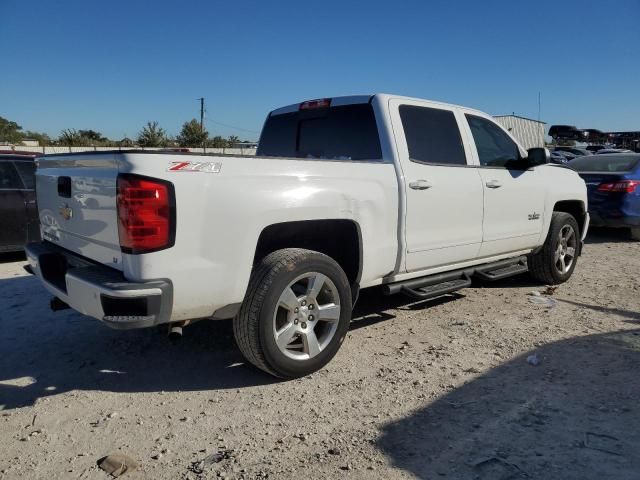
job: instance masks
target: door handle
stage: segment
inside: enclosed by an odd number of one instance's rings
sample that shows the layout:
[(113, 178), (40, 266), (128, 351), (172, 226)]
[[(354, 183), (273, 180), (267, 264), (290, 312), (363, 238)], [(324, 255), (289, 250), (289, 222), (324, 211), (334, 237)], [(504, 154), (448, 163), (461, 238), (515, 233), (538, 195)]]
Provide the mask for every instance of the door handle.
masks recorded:
[(485, 183), (488, 188), (494, 189), (499, 188), (503, 185), (502, 184), (500, 181), (496, 180), (491, 180)]
[(417, 190), (424, 190), (428, 189), (432, 187), (432, 185), (429, 181), (422, 179), (420, 180), (414, 181), (409, 183), (409, 187), (412, 189)]

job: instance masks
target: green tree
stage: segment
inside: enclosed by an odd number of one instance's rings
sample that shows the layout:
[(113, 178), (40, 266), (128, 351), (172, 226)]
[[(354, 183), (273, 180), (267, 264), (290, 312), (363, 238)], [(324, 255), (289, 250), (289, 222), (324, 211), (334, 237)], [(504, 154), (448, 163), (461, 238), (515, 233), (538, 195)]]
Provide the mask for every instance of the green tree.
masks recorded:
[(9, 120), (2, 117), (0, 117), (0, 141), (15, 144), (21, 143), (23, 136), (22, 127), (15, 122)]
[(64, 129), (60, 134), (57, 140), (57, 144), (64, 146), (84, 146), (84, 140), (76, 129)]
[(93, 130), (88, 130), (64, 129), (58, 138), (57, 143), (64, 146), (104, 146), (112, 144), (113, 142), (98, 132)]
[(240, 140), (238, 136), (232, 135), (230, 136), (229, 136), (227, 141), (230, 147), (234, 147)]
[(181, 147), (200, 147), (204, 145), (208, 138), (208, 132), (203, 127), (202, 130), (199, 123), (195, 118), (189, 121), (184, 123), (180, 132), (176, 139), (178, 143)]
[(102, 135), (102, 134), (96, 131), (92, 130), (78, 130), (78, 134), (84, 139), (88, 142), (92, 143), (94, 145), (101, 145), (110, 143), (110, 140)]
[(143, 147), (165, 147), (168, 142), (166, 131), (160, 127), (158, 121), (151, 121), (153, 122), (148, 122), (138, 134), (137, 143)]
[(116, 141), (117, 145), (118, 145), (122, 147), (133, 147), (134, 145), (134, 141), (129, 138), (125, 136), (124, 138), (117, 142)]
[(215, 136), (208, 141), (208, 146), (212, 148), (225, 148), (229, 146), (228, 143), (227, 139), (221, 136)]
[(23, 135), (23, 139), (32, 139), (38, 141), (39, 145), (43, 146), (50, 145), (53, 143), (52, 139), (45, 133), (38, 132), (32, 131), (25, 131)]

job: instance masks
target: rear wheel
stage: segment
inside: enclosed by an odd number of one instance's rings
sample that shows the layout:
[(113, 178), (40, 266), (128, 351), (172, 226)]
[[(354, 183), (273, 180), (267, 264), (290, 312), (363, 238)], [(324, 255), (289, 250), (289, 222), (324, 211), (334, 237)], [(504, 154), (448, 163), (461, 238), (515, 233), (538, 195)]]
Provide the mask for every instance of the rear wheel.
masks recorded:
[(351, 315), (351, 296), (349, 283), (344, 272), (334, 260), (321, 253), (300, 249), (283, 249), (269, 254), (253, 272), (247, 293), (239, 313), (234, 320), (234, 333), (238, 346), (249, 362), (268, 373), (283, 378), (293, 378), (307, 375), (321, 368), (329, 362), (338, 351), (347, 333)]
[(547, 238), (541, 250), (537, 253), (530, 256), (528, 261), (530, 274), (536, 279), (547, 284), (557, 284), (565, 282), (571, 277), (576, 265), (579, 249), (579, 228), (576, 220), (572, 215), (561, 212), (554, 212), (552, 218)]

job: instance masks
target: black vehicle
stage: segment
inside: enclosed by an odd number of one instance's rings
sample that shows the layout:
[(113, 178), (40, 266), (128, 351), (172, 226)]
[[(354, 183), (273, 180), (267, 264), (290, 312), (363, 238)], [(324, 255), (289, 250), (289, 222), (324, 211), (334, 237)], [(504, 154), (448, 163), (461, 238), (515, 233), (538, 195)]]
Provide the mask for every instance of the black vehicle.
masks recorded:
[(566, 125), (552, 125), (550, 128), (548, 133), (552, 138), (556, 139), (577, 140), (581, 141), (586, 138), (586, 134), (582, 130), (578, 129), (574, 126)]
[(0, 152), (0, 252), (21, 251), (26, 243), (40, 240), (39, 224), (35, 190), (35, 157), (40, 154), (15, 152), (7, 153)]

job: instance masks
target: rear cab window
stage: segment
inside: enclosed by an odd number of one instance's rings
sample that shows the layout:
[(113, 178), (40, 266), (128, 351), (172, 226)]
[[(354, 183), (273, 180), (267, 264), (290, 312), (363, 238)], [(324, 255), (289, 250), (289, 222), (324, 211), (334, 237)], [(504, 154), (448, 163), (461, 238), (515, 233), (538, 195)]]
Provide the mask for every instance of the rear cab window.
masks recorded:
[(17, 171), (12, 161), (0, 160), (0, 190), (21, 190), (25, 188)]
[(30, 190), (35, 189), (35, 176), (36, 166), (33, 161), (15, 161), (15, 166), (23, 182), (25, 188)]
[(468, 165), (459, 128), (453, 111), (412, 105), (399, 105), (399, 113), (405, 135), (410, 160), (415, 162), (439, 165)]
[(370, 103), (323, 107), (279, 114), (271, 114), (267, 119), (263, 128), (256, 154), (260, 156), (269, 156), (350, 161), (382, 160), (380, 141), (374, 112)]

